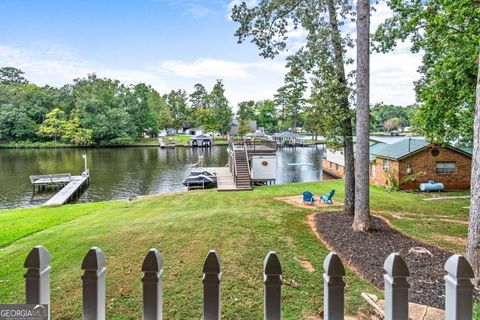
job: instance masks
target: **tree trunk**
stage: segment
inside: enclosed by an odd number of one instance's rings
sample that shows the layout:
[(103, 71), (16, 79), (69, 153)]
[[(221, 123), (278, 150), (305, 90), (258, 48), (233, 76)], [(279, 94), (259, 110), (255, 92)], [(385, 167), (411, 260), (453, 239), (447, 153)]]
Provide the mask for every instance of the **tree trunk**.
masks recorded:
[(357, 55), (356, 92), (357, 96), (356, 117), (356, 129), (355, 176), (355, 210), (353, 226), (354, 231), (368, 231), (370, 227), (369, 190), (369, 72), (370, 70), (369, 65), (370, 41), (369, 37), (370, 21), (370, 4), (369, 0), (357, 0)]
[[(352, 216), (354, 215), (355, 197), (355, 173), (353, 143), (353, 139), (351, 133), (349, 136), (347, 133), (344, 137), (344, 149), (345, 171), (345, 185), (344, 208), (344, 213)], [(352, 133), (352, 125), (350, 119), (346, 119), (344, 125), (344, 131), (348, 130), (348, 132)]]
[(343, 49), (341, 41), (341, 35), (338, 26), (337, 15), (335, 5), (333, 0), (328, 0), (327, 2), (331, 32), (335, 66), (338, 80), (340, 84), (340, 94), (342, 95), (342, 99), (340, 107), (345, 118), (342, 122), (342, 130), (344, 146), (345, 170), (345, 186), (344, 209), (344, 213), (350, 215), (354, 214), (355, 190), (354, 157), (352, 131), (352, 124), (349, 106), (347, 84), (344, 65), (343, 54)]
[(479, 70), (477, 79), (475, 112), (474, 129), (474, 138), (472, 162), (471, 181), (471, 201), (468, 232), (468, 240), (466, 252), (467, 258), (471, 265), (474, 271), (475, 277), (474, 283), (476, 287), (480, 286), (480, 56), (478, 60)]

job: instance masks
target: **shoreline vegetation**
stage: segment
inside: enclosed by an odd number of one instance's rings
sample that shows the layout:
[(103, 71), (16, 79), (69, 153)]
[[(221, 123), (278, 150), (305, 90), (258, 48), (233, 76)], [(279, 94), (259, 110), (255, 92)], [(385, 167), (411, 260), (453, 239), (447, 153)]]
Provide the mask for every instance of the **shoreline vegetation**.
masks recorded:
[[(293, 319), (317, 315), (322, 303), (322, 263), (329, 250), (316, 236), (308, 224), (308, 217), (314, 213), (330, 213), (338, 210), (338, 206), (322, 208), (308, 206), (296, 207), (277, 198), (300, 195), (307, 189), (317, 196), (335, 188), (337, 200), (343, 197), (344, 184), (342, 179), (259, 187), (250, 192), (226, 193), (209, 190), (182, 192), (138, 197), (130, 201), (113, 201), (66, 205), (54, 208), (41, 207), (20, 209), (0, 210), (0, 229), (8, 231), (0, 235), (0, 291), (7, 293), (0, 298), (0, 304), (23, 300), (23, 262), (30, 249), (36, 245), (44, 245), (52, 254), (52, 305), (58, 318), (80, 318), (81, 294), (78, 271), (83, 257), (91, 246), (99, 246), (106, 254), (107, 274), (108, 318), (124, 319), (141, 317), (141, 261), (150, 247), (159, 248), (165, 261), (164, 298), (164, 317), (169, 318), (193, 319), (201, 312), (201, 269), (207, 250), (214, 249), (220, 254), (224, 275), (222, 279), (222, 315), (226, 318), (259, 319), (262, 315), (262, 259), (269, 250), (278, 251), (284, 271), (285, 284), (282, 292), (284, 319)], [(421, 201), (439, 195), (401, 192), (394, 192), (371, 186), (372, 214), (380, 216), (400, 232), (431, 245), (453, 252), (464, 253), (467, 235), (468, 207), (469, 199), (455, 198), (433, 201)], [(363, 291), (381, 296), (382, 292), (347, 266), (346, 312), (351, 315), (368, 305), (360, 298)], [(480, 308), (478, 302), (475, 307), (477, 313)]]
[[(0, 143), (0, 149), (50, 149), (73, 148), (83, 149), (100, 148), (142, 147), (160, 147), (160, 144), (157, 138), (146, 138), (144, 139), (140, 139), (122, 144), (103, 144), (91, 145), (83, 146), (85, 145), (66, 144), (68, 143), (50, 141), (44, 142), (20, 141), (16, 142)], [(176, 145), (174, 147), (191, 147), (188, 143), (188, 139), (192, 136), (184, 135), (173, 136), (167, 138), (167, 143)], [(215, 146), (224, 146), (229, 144), (225, 138), (215, 138), (213, 144)]]

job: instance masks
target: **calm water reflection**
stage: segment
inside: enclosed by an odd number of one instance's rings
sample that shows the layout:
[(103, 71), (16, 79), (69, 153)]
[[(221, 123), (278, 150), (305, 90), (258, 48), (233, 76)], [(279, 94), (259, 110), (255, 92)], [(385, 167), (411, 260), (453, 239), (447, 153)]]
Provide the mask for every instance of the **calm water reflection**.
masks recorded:
[[(82, 150), (78, 149), (24, 149), (20, 150), (6, 149), (0, 150), (0, 209), (41, 205), (51, 197), (55, 191), (38, 194), (32, 197), (32, 191), (28, 176), (36, 174), (62, 173), (69, 172), (75, 175), (80, 174), (84, 167), (81, 153), (86, 151), (91, 174), (91, 184), (78, 201), (82, 202), (129, 198), (133, 196), (173, 191), (186, 190), (181, 183), (190, 170), (192, 164), (196, 162), (199, 154), (204, 154), (206, 166), (224, 166), (227, 162), (227, 152), (226, 147), (215, 147), (209, 150), (193, 149), (188, 148), (162, 149), (154, 147), (140, 148), (111, 148)], [(313, 148), (279, 149), (277, 153), (277, 183), (284, 183), (322, 180), (322, 147), (318, 146)], [(300, 166), (287, 165), (293, 163), (305, 163)]]

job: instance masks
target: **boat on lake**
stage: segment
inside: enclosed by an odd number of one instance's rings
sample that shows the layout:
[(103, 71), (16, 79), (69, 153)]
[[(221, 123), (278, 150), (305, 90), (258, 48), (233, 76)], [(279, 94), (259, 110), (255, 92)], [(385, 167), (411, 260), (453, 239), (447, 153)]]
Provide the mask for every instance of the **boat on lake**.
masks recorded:
[(200, 171), (193, 170), (188, 177), (187, 176), (182, 184), (190, 189), (200, 188), (204, 189), (216, 187), (217, 183), (217, 178), (215, 174), (207, 170), (198, 170)]

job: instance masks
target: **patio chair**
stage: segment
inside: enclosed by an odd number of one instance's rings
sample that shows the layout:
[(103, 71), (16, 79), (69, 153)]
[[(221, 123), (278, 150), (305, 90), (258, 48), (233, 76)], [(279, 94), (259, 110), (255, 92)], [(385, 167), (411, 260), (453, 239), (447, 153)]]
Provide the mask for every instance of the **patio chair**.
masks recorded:
[(328, 203), (333, 204), (333, 200), (332, 199), (335, 193), (335, 191), (333, 188), (328, 194), (322, 195), (320, 197), (320, 201), (322, 201), (328, 204)]
[(310, 192), (309, 191), (305, 191), (304, 193), (303, 191), (303, 203), (308, 202), (310, 202), (313, 206), (315, 201), (315, 196)]

